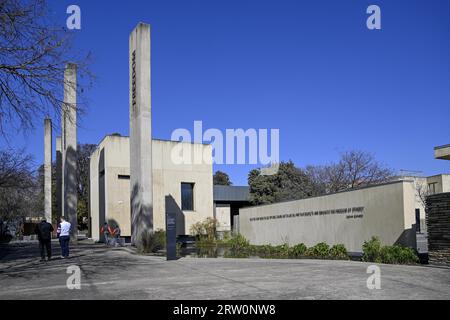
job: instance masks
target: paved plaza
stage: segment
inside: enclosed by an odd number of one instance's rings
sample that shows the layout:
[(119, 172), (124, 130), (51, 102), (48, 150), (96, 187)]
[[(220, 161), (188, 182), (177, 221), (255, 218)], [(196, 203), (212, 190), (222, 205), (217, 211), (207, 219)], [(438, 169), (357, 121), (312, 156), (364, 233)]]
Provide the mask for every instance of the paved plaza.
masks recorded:
[[(81, 244), (71, 249), (72, 258), (66, 260), (60, 259), (58, 242), (53, 242), (55, 259), (49, 262), (40, 262), (37, 243), (19, 243), (0, 246), (0, 300), (9, 299), (185, 299), (195, 300), (216, 299), (249, 299), (253, 300), (272, 299), (450, 299), (450, 269), (427, 266), (405, 266), (381, 265), (381, 290), (368, 290), (366, 283), (368, 278), (367, 269), (370, 264), (350, 261), (292, 260), (238, 259), (207, 259), (185, 258), (175, 261), (168, 262), (162, 257), (135, 255), (130, 248), (107, 248), (103, 245)], [(81, 290), (69, 290), (66, 284), (68, 277), (67, 268), (74, 265), (81, 269)]]

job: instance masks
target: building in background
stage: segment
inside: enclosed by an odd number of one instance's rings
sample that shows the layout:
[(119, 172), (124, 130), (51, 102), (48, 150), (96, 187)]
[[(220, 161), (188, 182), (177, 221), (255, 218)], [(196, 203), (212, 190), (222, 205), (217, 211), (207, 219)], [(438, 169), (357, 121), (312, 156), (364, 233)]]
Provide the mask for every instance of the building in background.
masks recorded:
[(439, 160), (450, 160), (450, 144), (442, 146), (439, 147), (436, 147), (434, 151), (435, 153), (435, 158)]
[(213, 197), (214, 203), (214, 216), (217, 220), (219, 225), (218, 230), (219, 233), (232, 232), (237, 232), (239, 229), (239, 213), (240, 209), (251, 205), (250, 200), (250, 192), (248, 186), (231, 186), (215, 185)]

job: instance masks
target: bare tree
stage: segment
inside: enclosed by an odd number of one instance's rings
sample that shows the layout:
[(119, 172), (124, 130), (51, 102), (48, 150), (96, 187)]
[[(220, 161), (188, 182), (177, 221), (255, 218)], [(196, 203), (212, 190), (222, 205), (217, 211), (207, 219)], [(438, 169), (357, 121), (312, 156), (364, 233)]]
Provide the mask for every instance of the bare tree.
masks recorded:
[(18, 151), (8, 150), (0, 150), (0, 188), (4, 189), (15, 188), (27, 188), (31, 186), (32, 182), (30, 181), (30, 177), (33, 171), (31, 165), (32, 167), (33, 160), (32, 156), (25, 154), (23, 150)]
[[(84, 91), (83, 87), (91, 85), (92, 75), (87, 68), (89, 55), (80, 59), (71, 46), (73, 33), (66, 30), (51, 21), (49, 11), (45, 0), (0, 0), (0, 133), (4, 134), (6, 124), (21, 130), (26, 130), (32, 128), (35, 121), (40, 121), (42, 117), (52, 114), (59, 118), (63, 101), (64, 70), (67, 63), (76, 63), (79, 76), (84, 79), (83, 84), (77, 86), (77, 90), (80, 95)], [(83, 109), (83, 103), (79, 103), (78, 108)]]
[(339, 162), (335, 164), (331, 164), (326, 166), (314, 167), (308, 167), (307, 172), (310, 179), (314, 181), (318, 193), (330, 193), (343, 191), (365, 186), (368, 186), (385, 182), (391, 180), (394, 174), (393, 170), (389, 169), (378, 162), (371, 153), (360, 151), (349, 151), (342, 154)]
[(40, 200), (40, 189), (34, 171), (31, 167), (32, 163), (32, 157), (22, 152), (17, 152), (10, 150), (0, 150), (0, 220), (12, 220), (29, 216), (34, 216), (42, 214), (43, 210), (43, 206)]

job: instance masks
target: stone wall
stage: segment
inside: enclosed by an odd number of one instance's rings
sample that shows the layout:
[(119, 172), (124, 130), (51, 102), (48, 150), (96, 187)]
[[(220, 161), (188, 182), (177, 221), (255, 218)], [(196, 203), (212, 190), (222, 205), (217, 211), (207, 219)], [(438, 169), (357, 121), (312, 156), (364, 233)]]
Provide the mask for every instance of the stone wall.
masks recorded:
[(450, 266), (450, 193), (442, 193), (427, 197), (427, 212), (426, 216), (428, 232), (429, 262), (431, 264)]

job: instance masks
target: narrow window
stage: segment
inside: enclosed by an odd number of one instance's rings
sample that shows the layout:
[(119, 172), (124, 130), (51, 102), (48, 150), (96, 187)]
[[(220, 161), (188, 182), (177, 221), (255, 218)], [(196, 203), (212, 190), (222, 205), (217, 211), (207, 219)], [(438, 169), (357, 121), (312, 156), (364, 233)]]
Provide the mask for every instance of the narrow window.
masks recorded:
[(181, 198), (182, 210), (185, 211), (194, 211), (194, 184), (192, 183), (181, 183)]

